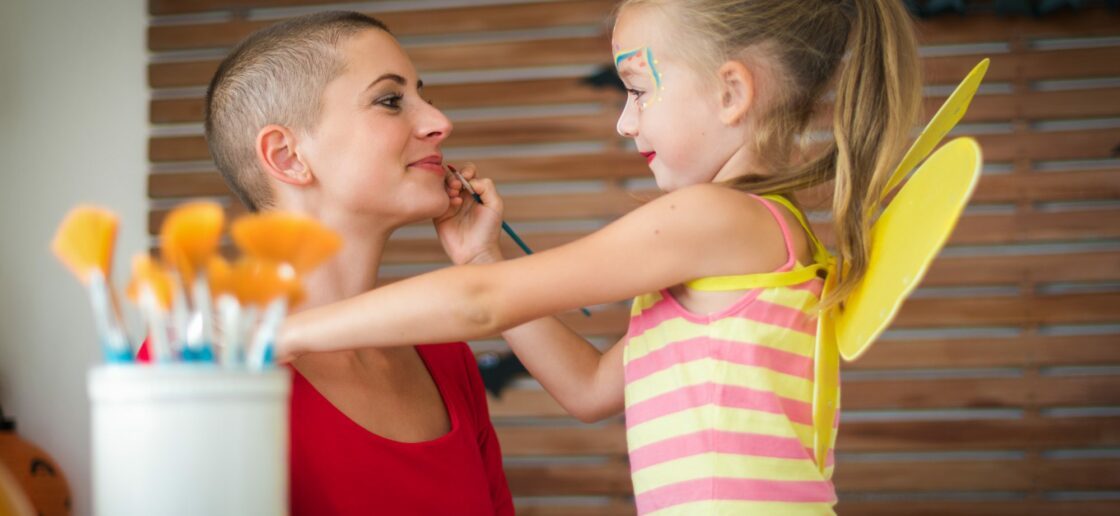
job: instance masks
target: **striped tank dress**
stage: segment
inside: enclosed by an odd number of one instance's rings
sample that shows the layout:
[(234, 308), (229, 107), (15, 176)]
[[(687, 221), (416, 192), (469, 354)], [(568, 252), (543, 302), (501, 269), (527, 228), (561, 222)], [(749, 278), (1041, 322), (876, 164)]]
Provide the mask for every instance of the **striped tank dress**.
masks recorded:
[(797, 216), (816, 247), (814, 259), (824, 260), (825, 251), (809, 230), (802, 214), (783, 197), (755, 197), (770, 210), (783, 232), (789, 260), (772, 273), (704, 278), (686, 284), (695, 290), (745, 290), (743, 297), (717, 313), (695, 314), (684, 308), (667, 290), (639, 296), (633, 302), (624, 359), (625, 407), (628, 449), (637, 509), (640, 514), (675, 515), (757, 514), (776, 515), (832, 514), (837, 495), (831, 481), (832, 454), (821, 469), (814, 460), (812, 407), (816, 311), (823, 286), (817, 264), (803, 265), (798, 262), (787, 225), (777, 205), (783, 205)]

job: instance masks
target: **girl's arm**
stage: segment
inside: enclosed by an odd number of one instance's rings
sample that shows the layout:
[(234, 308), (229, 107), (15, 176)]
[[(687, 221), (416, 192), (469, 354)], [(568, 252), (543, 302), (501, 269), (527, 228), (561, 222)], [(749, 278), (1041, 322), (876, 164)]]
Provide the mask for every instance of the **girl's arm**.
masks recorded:
[[(586, 422), (595, 421), (619, 412), (623, 409), (622, 347), (617, 345), (605, 355), (583, 338), (553, 317), (545, 317), (502, 332), (503, 337), (531, 373), (568, 413)], [(433, 221), (443, 248), (456, 265), (500, 262), (504, 260), (498, 241), (503, 203), (491, 180), (476, 178), (476, 168), (469, 163), (459, 172), (481, 197), (483, 204), (474, 203), (457, 177), (448, 180), (449, 210)]]
[(619, 413), (624, 407), (624, 385), (622, 355), (626, 338), (622, 339), (605, 352), (601, 352), (585, 339), (553, 317), (547, 317), (518, 326), (501, 334), (527, 369), (569, 414), (584, 422), (594, 422)]
[(786, 259), (781, 234), (763, 204), (749, 201), (742, 192), (708, 184), (685, 188), (648, 203), (601, 230), (572, 243), (525, 257), (493, 264), (457, 266), (410, 278), (333, 304), (292, 314), (282, 327), (277, 350), (282, 359), (304, 352), (352, 349), (370, 346), (393, 346), (480, 338), (547, 315), (585, 306), (617, 301), (700, 277), (771, 270)]

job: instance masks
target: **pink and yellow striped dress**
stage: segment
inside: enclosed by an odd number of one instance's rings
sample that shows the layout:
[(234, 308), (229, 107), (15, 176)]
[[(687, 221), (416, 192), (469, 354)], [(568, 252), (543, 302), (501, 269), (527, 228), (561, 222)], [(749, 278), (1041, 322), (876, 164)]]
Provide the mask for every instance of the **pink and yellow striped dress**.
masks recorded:
[(709, 278), (687, 284), (699, 290), (741, 290), (733, 285), (764, 285), (747, 290), (733, 305), (714, 314), (695, 314), (682, 307), (666, 289), (634, 299), (624, 357), (627, 438), (636, 505), (640, 514), (675, 515), (758, 514), (777, 515), (832, 514), (836, 498), (831, 480), (832, 454), (822, 473), (813, 458), (812, 405), (816, 311), (824, 281), (797, 261), (787, 226), (774, 202), (791, 208), (805, 226), (804, 217), (782, 197), (759, 198), (775, 217), (781, 227), (790, 259), (777, 272), (757, 275)]

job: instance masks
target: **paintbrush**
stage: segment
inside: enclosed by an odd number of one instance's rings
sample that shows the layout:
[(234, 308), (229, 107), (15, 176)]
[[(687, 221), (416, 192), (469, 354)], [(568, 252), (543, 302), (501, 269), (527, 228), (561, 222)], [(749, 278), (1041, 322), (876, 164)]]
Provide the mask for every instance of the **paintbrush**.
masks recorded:
[(234, 288), (241, 302), (242, 314), (249, 323), (255, 321), (260, 313), (260, 320), (245, 352), (245, 361), (250, 369), (260, 370), (272, 362), (272, 351), (277, 330), (287, 312), (291, 278), (294, 274), (292, 267), (246, 254), (233, 264), (232, 275)]
[(153, 362), (162, 363), (171, 362), (174, 356), (168, 332), (167, 313), (171, 307), (174, 288), (174, 281), (171, 274), (167, 272), (159, 262), (146, 253), (141, 252), (133, 257), (132, 276), (127, 291), (128, 298), (138, 305), (147, 323), (150, 349)]
[[(478, 204), (484, 205), (481, 196), (473, 188), (463, 175), (451, 166), (445, 166), (447, 171), (453, 174), (462, 184), (467, 191)], [(510, 226), (503, 220), (501, 224), (503, 230), (518, 246), (527, 255), (532, 255), (533, 251), (524, 242)], [(590, 311), (585, 308), (580, 308), (580, 311), (586, 316), (591, 317)]]
[[(165, 262), (177, 271), (180, 286), (175, 297), (175, 309), (178, 340), (181, 346), (184, 361), (213, 361), (213, 313), (206, 268), (210, 259), (217, 252), (225, 216), (220, 205), (212, 202), (194, 202), (180, 205), (171, 211), (161, 227), (160, 238), (161, 254)], [(186, 304), (188, 295), (191, 303), (189, 313)]]
[(341, 237), (314, 219), (289, 213), (270, 212), (241, 217), (230, 227), (233, 240), (251, 261), (253, 268), (244, 272), (254, 275), (256, 288), (264, 290), (253, 294), (257, 303), (265, 306), (257, 331), (249, 348), (248, 359), (249, 367), (259, 369), (272, 362), (276, 334), (288, 308), (302, 302), (303, 294), (298, 279), (338, 252), (342, 244)]
[(129, 362), (133, 360), (133, 350), (121, 323), (119, 313), (116, 309), (109, 280), (118, 222), (117, 216), (107, 209), (91, 206), (79, 206), (70, 211), (59, 227), (51, 244), (51, 251), (87, 288), (94, 318), (94, 324), (107, 362)]

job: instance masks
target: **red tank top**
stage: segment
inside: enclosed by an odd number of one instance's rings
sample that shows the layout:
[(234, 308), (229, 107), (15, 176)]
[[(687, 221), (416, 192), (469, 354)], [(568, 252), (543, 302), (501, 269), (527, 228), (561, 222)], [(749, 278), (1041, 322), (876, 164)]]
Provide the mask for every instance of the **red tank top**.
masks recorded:
[(387, 439), (367, 431), (338, 410), (303, 377), (294, 371), (291, 410), (291, 515), (514, 515), (513, 506), (502, 466), (499, 445), (490, 420), (483, 387), (473, 355), (464, 343), (416, 346), (439, 391), (450, 417), (451, 431), (435, 440), (416, 443), (403, 443)]

